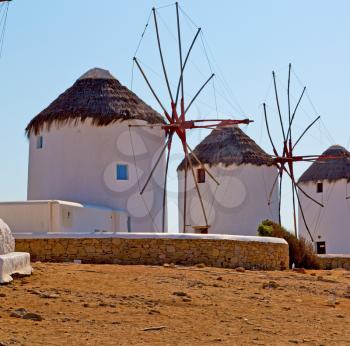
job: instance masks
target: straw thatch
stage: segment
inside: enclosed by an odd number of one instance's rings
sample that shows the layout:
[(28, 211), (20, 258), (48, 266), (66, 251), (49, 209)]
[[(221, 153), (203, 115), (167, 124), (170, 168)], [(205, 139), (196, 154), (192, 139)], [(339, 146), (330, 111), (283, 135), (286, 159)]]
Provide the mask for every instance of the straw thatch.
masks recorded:
[(316, 182), (320, 180), (327, 180), (333, 182), (342, 179), (347, 179), (347, 181), (350, 181), (350, 153), (343, 147), (339, 145), (333, 145), (325, 151), (322, 155), (325, 155), (333, 157), (339, 157), (332, 159), (319, 159), (310, 166), (302, 175), (299, 179), (299, 182)]
[(49, 130), (52, 124), (61, 125), (68, 123), (76, 123), (80, 120), (82, 122), (91, 119), (92, 124), (96, 126), (105, 126), (118, 121), (133, 119), (143, 120), (151, 124), (160, 123), (164, 123), (163, 117), (145, 103), (132, 92), (124, 86), (107, 71), (95, 68), (87, 72), (45, 109), (32, 119), (26, 128), (26, 132), (28, 136), (33, 133), (38, 134), (45, 127)]
[[(203, 164), (208, 164), (209, 166), (221, 164), (228, 166), (233, 164), (237, 165), (248, 164), (256, 165), (257, 166), (266, 165), (270, 166), (274, 164), (271, 156), (265, 152), (249, 137), (238, 127), (232, 127), (215, 128), (194, 150), (194, 153)], [(184, 159), (178, 167), (178, 170), (185, 170), (185, 161)], [(191, 156), (191, 160), (195, 166), (199, 165), (192, 154)]]

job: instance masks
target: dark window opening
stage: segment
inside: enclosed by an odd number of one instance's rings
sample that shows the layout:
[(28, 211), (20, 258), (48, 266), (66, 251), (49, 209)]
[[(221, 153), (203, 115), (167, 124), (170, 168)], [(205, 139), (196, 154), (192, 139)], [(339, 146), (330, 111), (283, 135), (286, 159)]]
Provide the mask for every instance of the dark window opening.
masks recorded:
[(42, 149), (43, 147), (43, 136), (39, 136), (37, 137), (36, 148), (38, 149)]
[(323, 183), (322, 182), (318, 182), (317, 185), (317, 193), (322, 193), (323, 191)]
[(199, 168), (198, 170), (197, 168), (197, 183), (205, 183), (205, 170), (203, 168)]
[(326, 254), (326, 245), (325, 241), (318, 241), (320, 242), (316, 242), (316, 250), (317, 254)]

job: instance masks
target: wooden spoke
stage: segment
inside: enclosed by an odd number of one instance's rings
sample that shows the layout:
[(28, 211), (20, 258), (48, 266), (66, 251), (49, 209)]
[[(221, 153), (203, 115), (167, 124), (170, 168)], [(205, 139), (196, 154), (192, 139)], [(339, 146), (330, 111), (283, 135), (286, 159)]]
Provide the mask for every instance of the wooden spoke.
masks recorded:
[(288, 175), (291, 179), (294, 185), (308, 198), (315, 203), (321, 207), (324, 207), (324, 205), (312, 197), (307, 193), (306, 193), (304, 189), (301, 188), (299, 184), (295, 181), (294, 177), (290, 174), (286, 168), (284, 167), (283, 169)]
[(167, 86), (167, 87), (172, 104), (174, 102), (171, 90), (170, 85), (168, 78), (163, 56), (162, 51), (161, 45), (159, 32), (157, 20), (156, 12), (155, 8), (152, 9), (153, 13), (154, 21), (156, 30), (156, 34), (157, 38), (158, 48), (161, 60), (163, 72)]
[(162, 149), (160, 154), (149, 175), (143, 187), (140, 192), (141, 196), (143, 194), (145, 190), (157, 167), (167, 147), (169, 142), (172, 137), (173, 136), (169, 136), (169, 137)]
[(276, 102), (278, 110), (278, 111), (280, 122), (282, 132), (284, 141), (286, 141), (286, 139), (282, 117), (280, 107), (278, 95), (276, 83), (275, 73), (274, 71), (272, 72), (273, 78), (274, 87), (275, 93)]
[(320, 116), (318, 116), (303, 132), (295, 143), (292, 148), (294, 149), (295, 147), (307, 132), (320, 118)]
[(291, 137), (291, 130), (292, 124), (294, 120), (296, 112), (298, 108), (304, 94), (306, 90), (306, 87), (304, 87), (302, 92), (292, 114), (291, 121), (290, 119), (289, 127), (287, 133), (287, 139)]
[(215, 75), (214, 73), (213, 73), (202, 86), (198, 91), (190, 102), (186, 109), (185, 108), (185, 115), (193, 103), (199, 95), (204, 88)]
[(264, 115), (265, 119), (265, 123), (269, 139), (273, 149), (274, 154), (277, 156), (278, 156), (278, 153), (273, 141), (272, 138), (270, 131), (268, 122), (267, 118), (266, 105), (267, 104), (263, 103)]
[(306, 219), (301, 203), (296, 186), (293, 183), (293, 186), (297, 199), (299, 207), (300, 212), (306, 229), (309, 235), (312, 242), (314, 242), (314, 240), (311, 233), (308, 225)]
[[(180, 27), (179, 8), (178, 2), (175, 3), (176, 7), (177, 27), (178, 38), (179, 54), (180, 70), (180, 74), (181, 94), (181, 98), (184, 99), (184, 94), (183, 75), (183, 69), (182, 52), (181, 33)], [(175, 105), (176, 105), (178, 97), (178, 92), (176, 95)]]
[(165, 224), (167, 205), (167, 200), (166, 202), (167, 196), (167, 180), (169, 164), (172, 141), (173, 133), (170, 133), (169, 135), (169, 139), (167, 144), (168, 148), (166, 163), (165, 171), (163, 195), (162, 214), (162, 231), (164, 234), (165, 230)]
[(183, 78), (183, 74), (189, 57), (192, 49), (198, 37), (201, 30), (201, 28), (198, 28), (197, 32), (192, 42), (188, 51), (184, 62), (182, 66), (180, 77), (178, 83), (177, 90), (176, 94), (175, 105), (177, 105), (180, 88)]
[(136, 65), (140, 71), (150, 90), (160, 106), (164, 112), (165, 115), (167, 119), (171, 124), (172, 120), (172, 119), (166, 110), (159, 98), (155, 92), (148, 79), (142, 68), (139, 63), (136, 57), (134, 57), (133, 60), (135, 61)]

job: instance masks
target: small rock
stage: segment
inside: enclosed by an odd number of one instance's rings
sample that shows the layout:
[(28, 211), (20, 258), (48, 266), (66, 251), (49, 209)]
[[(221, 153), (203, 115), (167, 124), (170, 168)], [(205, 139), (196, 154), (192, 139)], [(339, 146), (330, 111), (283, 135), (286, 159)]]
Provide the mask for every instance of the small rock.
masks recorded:
[(216, 278), (218, 279), (216, 280), (222, 281), (224, 279), (222, 278), (224, 277), (220, 276)]
[(204, 268), (207, 266), (203, 263), (199, 263), (195, 265), (197, 266), (195, 267), (200, 268)]
[(182, 301), (187, 302), (191, 302), (192, 300), (192, 299), (188, 297), (184, 297), (183, 296)]
[(84, 302), (83, 307), (88, 308), (86, 307), (90, 307), (91, 306), (87, 303), (85, 303)]
[(263, 283), (263, 286), (261, 286), (265, 289), (274, 289), (280, 286), (278, 284), (276, 281), (271, 280), (268, 282)]
[(173, 292), (173, 296), (174, 295), (182, 297), (188, 297), (190, 296), (186, 293), (181, 291), (175, 291), (177, 292)]
[(6, 294), (4, 293), (0, 293), (0, 297), (6, 297)]
[(242, 267), (238, 267), (234, 269), (236, 270), (234, 271), (242, 273), (245, 272), (245, 268)]
[(142, 329), (142, 331), (157, 331), (162, 330), (166, 328), (165, 326), (159, 326), (155, 327), (150, 327)]
[(293, 268), (292, 271), (295, 272), (303, 274), (306, 274), (306, 272), (304, 268)]
[(17, 309), (11, 312), (10, 317), (21, 318), (28, 312), (23, 308), (18, 308), (20, 309)]
[(339, 315), (341, 314), (335, 316), (338, 318), (345, 318), (345, 316), (343, 315)]
[(299, 341), (294, 339), (290, 339), (292, 340), (288, 340), (288, 342), (296, 344), (299, 344)]
[(44, 292), (40, 294), (40, 298), (51, 299), (55, 299), (59, 298), (59, 295), (57, 294), (52, 293), (54, 294), (52, 294)]
[(43, 319), (44, 318), (40, 315), (35, 313), (27, 312), (29, 313), (24, 314), (22, 318), (24, 319), (36, 321), (42, 321)]

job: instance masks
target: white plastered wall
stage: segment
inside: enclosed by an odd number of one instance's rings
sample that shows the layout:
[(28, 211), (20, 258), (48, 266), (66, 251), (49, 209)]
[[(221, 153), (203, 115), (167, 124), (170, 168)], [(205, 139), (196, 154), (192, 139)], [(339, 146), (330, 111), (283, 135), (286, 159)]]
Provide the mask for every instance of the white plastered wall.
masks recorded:
[(128, 226), (127, 215), (125, 212), (91, 206), (86, 206), (76, 203), (55, 200), (49, 201), (40, 200), (42, 201), (10, 202), (4, 202), (0, 203), (0, 217), (3, 218), (15, 234), (21, 233), (60, 232), (76, 232), (80, 233), (99, 232), (128, 232)]
[[(271, 197), (271, 202), (268, 206), (268, 197), (277, 174), (276, 167), (247, 165), (233, 165), (226, 167), (222, 165), (207, 167), (220, 183), (219, 187), (206, 173), (206, 182), (199, 184), (200, 191), (203, 197), (205, 209), (207, 214), (210, 227), (208, 232), (216, 234), (251, 235), (257, 235), (257, 226), (265, 219), (270, 219), (278, 222), (278, 188), (276, 184)], [(203, 226), (205, 223), (203, 214), (191, 171), (188, 171), (187, 208), (187, 223), (186, 232), (193, 232), (191, 225)], [(184, 193), (184, 171), (178, 171), (179, 183), (179, 221), (180, 233), (183, 229)]]
[[(334, 254), (338, 253), (350, 253), (350, 199), (346, 199), (348, 192), (350, 196), (350, 184), (344, 179), (333, 182), (323, 181), (323, 193), (316, 193), (317, 182), (299, 183), (302, 189), (308, 194), (316, 200), (322, 203), (325, 207), (321, 207), (313, 202), (299, 191), (301, 203), (309, 229), (315, 242), (320, 241), (325, 241), (326, 245), (326, 253)], [(308, 233), (299, 208), (299, 235), (311, 242), (311, 238)]]
[[(37, 149), (38, 136), (30, 135), (28, 183), (28, 200), (62, 200), (126, 211), (130, 217), (130, 231), (135, 232), (152, 232), (161, 231), (163, 189), (165, 160), (163, 156), (142, 198), (139, 194), (139, 185), (143, 185), (164, 144), (164, 131), (157, 127), (152, 128), (129, 127), (129, 124), (146, 124), (140, 121), (126, 121), (101, 127), (93, 126), (87, 120), (85, 123), (69, 124), (60, 127), (52, 126), (49, 131), (45, 128), (39, 135), (43, 136), (43, 149)], [(129, 181), (117, 181), (116, 176), (116, 163), (129, 165)]]

